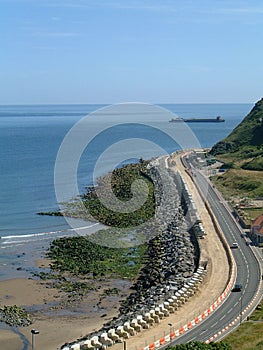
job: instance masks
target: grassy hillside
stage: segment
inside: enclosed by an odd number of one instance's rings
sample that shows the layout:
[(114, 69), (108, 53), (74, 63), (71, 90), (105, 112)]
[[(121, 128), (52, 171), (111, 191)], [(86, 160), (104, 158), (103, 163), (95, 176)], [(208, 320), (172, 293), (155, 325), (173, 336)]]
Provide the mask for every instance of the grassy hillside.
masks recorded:
[(263, 197), (263, 171), (251, 171), (238, 168), (233, 168), (222, 174), (213, 177), (212, 179), (218, 188), (223, 194), (226, 199), (231, 199), (231, 197), (245, 197), (254, 198)]
[(227, 137), (213, 146), (209, 153), (224, 163), (223, 167), (228, 170), (224, 173), (213, 177), (212, 179), (225, 196), (228, 199), (233, 196), (256, 198), (259, 197), (263, 197), (263, 110), (263, 98), (255, 104), (255, 105), (248, 115), (243, 120)]
[(231, 133), (231, 134), (221, 141), (214, 145), (210, 153), (214, 156), (216, 156), (231, 165), (231, 167), (240, 167), (247, 170), (263, 170), (263, 98), (259, 101), (258, 101), (250, 112), (243, 120)]

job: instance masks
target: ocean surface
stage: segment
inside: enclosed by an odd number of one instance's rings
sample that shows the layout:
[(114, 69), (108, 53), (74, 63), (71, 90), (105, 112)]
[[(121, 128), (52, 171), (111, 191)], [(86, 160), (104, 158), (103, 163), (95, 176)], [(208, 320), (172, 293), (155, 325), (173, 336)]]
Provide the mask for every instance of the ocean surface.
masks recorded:
[[(202, 148), (210, 147), (230, 133), (250, 111), (253, 104), (167, 104), (160, 107), (135, 106), (107, 107), (103, 105), (66, 105), (0, 106), (0, 237), (0, 279), (26, 276), (35, 270), (33, 260), (41, 257), (52, 239), (66, 235), (75, 235), (73, 228), (63, 217), (41, 216), (36, 213), (58, 210), (61, 197), (56, 198), (55, 187), (64, 184), (64, 200), (70, 200), (74, 192), (71, 188), (72, 177), (75, 173), (79, 193), (83, 193), (86, 186), (93, 184), (97, 177), (106, 173), (114, 167), (137, 159), (154, 157), (183, 148), (189, 148), (199, 143)], [(192, 123), (187, 125), (187, 131), (181, 131), (179, 126), (168, 122), (172, 117), (179, 116), (185, 118), (198, 117), (202, 118), (215, 117), (219, 115), (225, 119), (225, 123)], [(92, 232), (100, 226), (97, 224), (72, 219), (73, 226), (83, 228), (85, 233)], [(67, 135), (77, 135), (78, 143), (84, 142), (84, 146), (77, 146), (71, 142), (69, 148), (61, 144)], [(76, 172), (71, 176), (71, 162), (79, 155)], [(82, 125), (80, 120), (88, 114), (87, 123)], [(54, 171), (57, 167), (59, 175), (54, 183)]]

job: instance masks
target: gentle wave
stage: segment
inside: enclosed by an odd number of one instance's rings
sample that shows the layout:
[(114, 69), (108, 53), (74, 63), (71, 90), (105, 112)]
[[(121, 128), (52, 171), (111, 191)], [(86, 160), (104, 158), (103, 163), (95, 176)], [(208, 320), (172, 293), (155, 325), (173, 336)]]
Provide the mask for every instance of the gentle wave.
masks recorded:
[(44, 235), (51, 234), (59, 233), (64, 232), (77, 230), (81, 230), (93, 227), (97, 225), (99, 225), (99, 223), (96, 223), (88, 226), (84, 226), (75, 228), (61, 230), (45, 232), (32, 234), (22, 235), (13, 235), (0, 237), (3, 239), (21, 238), (24, 237), (32, 237)]
[[(68, 232), (79, 231), (89, 229), (98, 225), (100, 225), (100, 223), (94, 223), (94, 224), (86, 226), (76, 227), (77, 228), (66, 229), (54, 231), (44, 232), (32, 234), (20, 235), (13, 235), (5, 236), (1, 237), (1, 241), (0, 241), (2, 245), (12, 244), (23, 243), (30, 241), (30, 238), (37, 238), (42, 239), (40, 238), (44, 236), (45, 238), (54, 235)], [(25, 240), (20, 240), (23, 239)]]
[[(23, 243), (19, 242), (17, 243), (12, 244), (12, 247), (17, 246), (22, 246), (26, 243), (25, 242), (21, 242)], [(8, 246), (0, 246), (1, 249), (6, 249), (10, 248), (10, 245), (6, 245)], [(8, 265), (6, 264), (1, 264), (4, 265)]]

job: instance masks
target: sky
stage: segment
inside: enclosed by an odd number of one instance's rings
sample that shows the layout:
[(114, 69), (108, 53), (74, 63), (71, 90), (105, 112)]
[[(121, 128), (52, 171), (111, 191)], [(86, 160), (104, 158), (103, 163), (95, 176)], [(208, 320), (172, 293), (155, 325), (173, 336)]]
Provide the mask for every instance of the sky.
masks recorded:
[(237, 0), (0, 0), (0, 104), (60, 104), (83, 103), (113, 103), (137, 101), (152, 103), (253, 103), (262, 97), (263, 93), (263, 0)]

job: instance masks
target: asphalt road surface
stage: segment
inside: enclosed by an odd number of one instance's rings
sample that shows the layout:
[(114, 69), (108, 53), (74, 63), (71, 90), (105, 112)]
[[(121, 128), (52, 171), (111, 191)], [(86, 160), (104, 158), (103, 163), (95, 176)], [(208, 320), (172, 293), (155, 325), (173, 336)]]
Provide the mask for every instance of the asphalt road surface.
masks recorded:
[[(238, 224), (228, 209), (223, 199), (214, 189), (202, 174), (197, 171), (195, 173), (195, 180), (197, 185), (204, 194), (221, 228), (230, 247), (236, 242), (238, 246), (237, 248), (231, 248), (237, 269), (236, 283), (243, 285), (241, 291), (236, 292), (232, 291), (222, 304), (203, 321), (179, 337), (172, 341), (173, 345), (196, 340), (205, 341), (212, 337), (228, 325), (240, 315), (240, 318), (235, 326), (242, 322), (251, 310), (247, 310), (247, 313), (241, 316), (241, 312), (248, 306), (256, 294), (261, 281), (261, 273), (259, 263), (252, 251), (251, 246), (246, 244), (246, 237), (243, 237), (243, 233)], [(255, 307), (260, 298), (255, 302)], [(230, 327), (229, 331), (234, 328)]]

